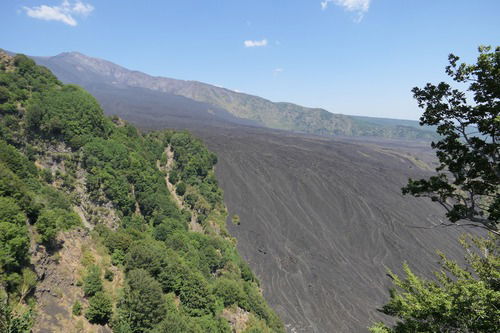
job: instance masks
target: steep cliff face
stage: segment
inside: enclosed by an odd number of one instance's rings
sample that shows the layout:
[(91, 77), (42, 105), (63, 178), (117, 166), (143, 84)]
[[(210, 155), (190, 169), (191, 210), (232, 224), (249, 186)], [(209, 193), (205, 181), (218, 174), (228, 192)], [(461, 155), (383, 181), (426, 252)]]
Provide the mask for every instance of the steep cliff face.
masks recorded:
[(235, 241), (228, 233), (225, 224), (227, 211), (213, 171), (218, 158), (188, 132), (165, 131), (142, 134), (136, 128), (117, 117), (107, 118), (94, 98), (80, 87), (62, 84), (46, 69), (24, 56), (11, 57), (0, 52), (0, 332), (15, 332), (237, 332), (250, 331), (283, 332), (283, 324), (263, 299), (258, 281), (236, 250)]

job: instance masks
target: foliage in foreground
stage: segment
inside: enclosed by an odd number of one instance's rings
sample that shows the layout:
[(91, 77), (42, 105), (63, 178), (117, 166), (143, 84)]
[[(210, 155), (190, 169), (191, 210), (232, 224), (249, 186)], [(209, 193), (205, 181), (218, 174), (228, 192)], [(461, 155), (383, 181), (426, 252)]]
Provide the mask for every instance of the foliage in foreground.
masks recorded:
[[(412, 90), (420, 108), (426, 109), (420, 119), (422, 125), (437, 126), (437, 132), (441, 137), (440, 141), (431, 143), (441, 164), (436, 169), (437, 174), (427, 179), (411, 180), (402, 192), (417, 196), (428, 197), (442, 205), (446, 209), (449, 222), (456, 223), (464, 220), (498, 234), (498, 224), (500, 220), (500, 153), (499, 149), (500, 129), (500, 46), (492, 52), (490, 47), (480, 47), (477, 63), (472, 65), (458, 64), (458, 57), (450, 53), (449, 60), (450, 64), (446, 69), (447, 74), (456, 82), (468, 85), (467, 92), (461, 91), (444, 82), (434, 85), (429, 83), (423, 88), (416, 87)], [(473, 104), (467, 101), (468, 94), (473, 95)]]
[(480, 332), (497, 332), (500, 325), (500, 263), (497, 240), (493, 235), (490, 239), (463, 237), (461, 243), (466, 251), (466, 268), (462, 267), (455, 261), (448, 259), (444, 254), (440, 253), (441, 261), (441, 271), (435, 273), (435, 279), (431, 280), (419, 277), (412, 271), (408, 265), (404, 264), (405, 278), (390, 272), (395, 288), (390, 291), (391, 299), (381, 310), (386, 314), (400, 319), (392, 329), (380, 322), (371, 328), (372, 332)]
[(422, 89), (413, 88), (414, 95), (421, 107), (426, 108), (421, 120), (422, 125), (437, 125), (437, 131), (441, 136), (441, 140), (431, 146), (436, 149), (440, 163), (436, 175), (428, 179), (410, 180), (402, 193), (428, 197), (446, 208), (448, 220), (453, 223), (465, 221), (471, 225), (491, 231), (489, 238), (465, 236), (460, 240), (466, 252), (464, 267), (440, 253), (441, 261), (441, 271), (435, 273), (435, 279), (428, 279), (417, 276), (406, 263), (403, 267), (405, 278), (389, 272), (395, 286), (390, 292), (390, 301), (380, 311), (398, 319), (393, 327), (380, 322), (369, 328), (373, 332), (498, 332), (500, 325), (500, 270), (498, 225), (500, 216), (500, 157), (498, 140), (500, 133), (500, 46), (492, 52), (490, 47), (480, 47), (477, 63), (473, 65), (457, 64), (459, 57), (449, 55), (450, 65), (445, 70), (457, 82), (470, 83), (468, 91), (474, 96), (474, 104), (467, 105), (466, 94), (443, 82), (436, 86), (431, 84)]

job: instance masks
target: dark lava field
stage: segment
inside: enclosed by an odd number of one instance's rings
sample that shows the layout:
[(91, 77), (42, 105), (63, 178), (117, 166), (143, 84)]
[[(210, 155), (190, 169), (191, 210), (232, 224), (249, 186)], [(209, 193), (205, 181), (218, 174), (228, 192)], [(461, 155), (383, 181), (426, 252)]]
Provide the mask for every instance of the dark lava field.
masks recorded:
[(405, 184), (408, 177), (425, 174), (425, 164), (410, 156), (427, 157), (418, 145), (383, 143), (316, 138), (272, 132), (265, 129), (237, 130), (195, 130), (218, 155), (217, 175), (224, 192), (230, 214), (239, 214), (242, 223), (237, 226), (228, 223), (231, 234), (237, 238), (240, 252), (261, 279), (266, 298), (284, 320), (289, 332), (366, 332), (371, 322), (384, 318), (377, 311), (388, 299), (389, 279), (386, 275), (386, 267), (400, 272), (402, 262), (407, 260), (416, 272), (429, 272), (437, 262), (436, 248), (451, 254), (459, 249), (457, 239), (461, 229), (432, 227), (443, 219), (443, 211), (427, 200), (402, 196), (400, 188)]

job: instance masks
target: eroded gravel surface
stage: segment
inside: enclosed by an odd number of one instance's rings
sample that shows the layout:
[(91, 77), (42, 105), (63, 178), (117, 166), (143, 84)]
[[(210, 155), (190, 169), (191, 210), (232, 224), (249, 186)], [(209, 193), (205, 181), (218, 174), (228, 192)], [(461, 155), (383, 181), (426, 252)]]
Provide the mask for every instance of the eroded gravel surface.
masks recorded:
[(248, 131), (242, 130), (196, 131), (218, 155), (217, 173), (231, 215), (238, 214), (242, 220), (239, 226), (228, 223), (231, 232), (238, 240), (239, 250), (261, 279), (266, 298), (282, 317), (290, 332), (365, 332), (371, 323), (384, 317), (376, 311), (388, 298), (389, 279), (386, 275), (386, 267), (399, 271), (403, 261), (408, 261), (417, 272), (429, 272), (437, 263), (436, 248), (453, 254), (459, 247), (456, 240), (459, 233), (456, 229), (431, 228), (443, 217), (443, 212), (435, 205), (425, 200), (402, 196), (400, 189), (409, 176), (418, 176), (427, 172), (414, 164), (414, 156), (429, 157), (418, 148), (408, 144), (350, 142), (307, 137), (253, 129)]

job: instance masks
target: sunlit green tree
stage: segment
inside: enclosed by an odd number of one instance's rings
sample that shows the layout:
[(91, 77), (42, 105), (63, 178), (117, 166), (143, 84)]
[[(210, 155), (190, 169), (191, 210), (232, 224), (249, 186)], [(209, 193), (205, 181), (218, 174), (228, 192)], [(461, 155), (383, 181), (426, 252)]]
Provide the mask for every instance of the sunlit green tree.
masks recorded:
[[(423, 88), (413, 88), (414, 96), (425, 110), (420, 124), (437, 126), (437, 131), (441, 138), (437, 143), (432, 143), (440, 162), (436, 175), (428, 179), (410, 180), (402, 192), (418, 196), (428, 197), (444, 206), (450, 223), (465, 224), (486, 229), (491, 232), (489, 238), (465, 236), (461, 239), (465, 252), (465, 266), (449, 259), (441, 252), (441, 270), (431, 279), (420, 277), (411, 270), (408, 264), (404, 264), (404, 278), (390, 272), (394, 287), (390, 292), (390, 300), (380, 311), (396, 318), (395, 325), (377, 323), (369, 329), (373, 332), (497, 332), (500, 326), (500, 271), (498, 222), (500, 217), (500, 163), (499, 149), (500, 121), (500, 48), (480, 47), (477, 63), (472, 65), (458, 64), (459, 57), (449, 55), (450, 64), (445, 70), (456, 82), (469, 84), (468, 93), (455, 89), (443, 82), (437, 85), (428, 84)], [(467, 103), (468, 94), (473, 95), (474, 103)]]

